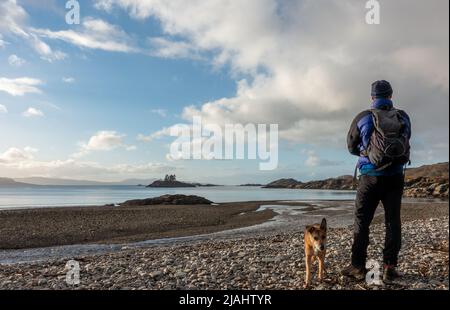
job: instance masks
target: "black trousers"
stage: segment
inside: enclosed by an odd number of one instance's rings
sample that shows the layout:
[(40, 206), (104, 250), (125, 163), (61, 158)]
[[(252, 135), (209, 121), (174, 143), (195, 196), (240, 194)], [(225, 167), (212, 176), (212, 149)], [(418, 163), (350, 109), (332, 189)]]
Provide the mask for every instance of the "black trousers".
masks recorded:
[(383, 254), (384, 264), (397, 265), (398, 261), (398, 256), (401, 246), (401, 204), (404, 186), (404, 175), (388, 176), (372, 176), (362, 175), (359, 181), (356, 199), (356, 207), (354, 229), (354, 240), (352, 248), (352, 265), (359, 268), (365, 267), (367, 252), (367, 248), (369, 244), (369, 227), (372, 221), (377, 207), (381, 201), (384, 207), (386, 231), (385, 242)]

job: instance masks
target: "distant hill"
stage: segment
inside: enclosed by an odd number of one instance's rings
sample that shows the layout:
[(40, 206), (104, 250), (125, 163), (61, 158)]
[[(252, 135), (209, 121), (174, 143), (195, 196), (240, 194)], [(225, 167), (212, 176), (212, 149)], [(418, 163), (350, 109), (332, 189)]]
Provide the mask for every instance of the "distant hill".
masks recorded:
[(16, 182), (15, 180), (8, 178), (0, 178), (0, 187), (29, 187), (36, 186), (36, 185), (24, 183), (22, 182)]
[[(415, 168), (408, 168), (406, 172), (405, 185), (405, 196), (410, 197), (432, 197), (449, 198), (449, 166), (448, 162), (422, 166)], [(292, 178), (279, 179), (270, 183), (262, 188), (279, 188), (302, 189), (318, 189), (341, 190), (349, 190), (353, 189), (353, 177), (349, 175), (330, 179), (306, 182), (302, 182)]]
[(406, 178), (409, 179), (417, 178), (421, 177), (436, 178), (449, 179), (449, 165), (448, 161), (443, 163), (439, 163), (430, 165), (426, 165), (415, 168), (408, 168), (406, 171)]
[(292, 178), (284, 179), (277, 180), (266, 185), (262, 188), (282, 188), (305, 189), (322, 189), (345, 190), (351, 190), (353, 187), (353, 176), (341, 176), (341, 177), (325, 179), (326, 180), (319, 180), (315, 181), (305, 182), (298, 181)]
[(117, 182), (104, 182), (85, 180), (67, 179), (39, 177), (30, 177), (28, 178), (16, 178), (15, 181), (38, 185), (59, 186), (103, 186), (126, 185), (131, 185), (148, 184), (155, 180), (153, 179), (129, 179)]
[(269, 183), (262, 188), (295, 188), (299, 185), (303, 183), (302, 182), (295, 180), (297, 179), (289, 178), (283, 178)]

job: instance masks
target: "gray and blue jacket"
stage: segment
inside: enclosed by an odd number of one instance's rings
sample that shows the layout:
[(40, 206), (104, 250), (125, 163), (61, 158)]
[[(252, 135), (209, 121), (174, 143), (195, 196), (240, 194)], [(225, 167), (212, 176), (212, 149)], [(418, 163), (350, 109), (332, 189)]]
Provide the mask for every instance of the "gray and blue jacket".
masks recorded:
[[(372, 113), (369, 109), (358, 114), (353, 121), (348, 134), (347, 139), (348, 149), (350, 153), (359, 157), (357, 166), (362, 175), (383, 176), (402, 174), (404, 167), (403, 165), (392, 165), (383, 170), (377, 170), (376, 166), (372, 164), (367, 156), (362, 155), (369, 145), (374, 128)], [(372, 109), (385, 109), (389, 110), (393, 108), (393, 104), (392, 100), (384, 98), (375, 99), (372, 104)], [(410, 139), (411, 135), (411, 122), (409, 117), (404, 111), (399, 110), (403, 121), (405, 124), (405, 133)]]

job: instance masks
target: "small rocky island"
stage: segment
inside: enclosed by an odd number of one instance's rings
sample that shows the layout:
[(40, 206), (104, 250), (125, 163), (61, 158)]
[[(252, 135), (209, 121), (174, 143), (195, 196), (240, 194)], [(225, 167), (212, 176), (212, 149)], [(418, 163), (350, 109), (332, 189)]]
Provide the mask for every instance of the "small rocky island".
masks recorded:
[(155, 188), (181, 188), (196, 187), (196, 185), (195, 184), (187, 183), (179, 181), (176, 180), (176, 175), (166, 175), (164, 179), (165, 180), (157, 180), (155, 181), (151, 184), (146, 187)]
[(198, 196), (194, 195), (184, 195), (179, 194), (175, 195), (165, 195), (158, 197), (145, 199), (133, 200), (126, 201), (119, 206), (139, 206), (160, 205), (209, 205), (213, 203), (213, 202), (203, 197)]
[(177, 188), (196, 187), (216, 187), (221, 186), (223, 185), (219, 185), (207, 183), (190, 183), (178, 181), (176, 179), (176, 175), (166, 175), (164, 179), (162, 180), (157, 180), (155, 181), (151, 184), (145, 187), (167, 188)]

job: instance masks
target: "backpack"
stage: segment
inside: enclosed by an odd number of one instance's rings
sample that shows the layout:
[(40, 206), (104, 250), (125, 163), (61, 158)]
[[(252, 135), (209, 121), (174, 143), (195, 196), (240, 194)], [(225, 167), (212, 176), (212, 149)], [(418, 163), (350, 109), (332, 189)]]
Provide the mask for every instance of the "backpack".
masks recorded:
[(368, 157), (371, 163), (381, 170), (391, 165), (406, 165), (410, 160), (410, 145), (409, 138), (404, 130), (406, 125), (400, 111), (394, 108), (389, 110), (377, 109), (371, 109), (373, 120), (374, 128), (367, 151)]

